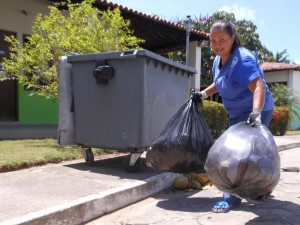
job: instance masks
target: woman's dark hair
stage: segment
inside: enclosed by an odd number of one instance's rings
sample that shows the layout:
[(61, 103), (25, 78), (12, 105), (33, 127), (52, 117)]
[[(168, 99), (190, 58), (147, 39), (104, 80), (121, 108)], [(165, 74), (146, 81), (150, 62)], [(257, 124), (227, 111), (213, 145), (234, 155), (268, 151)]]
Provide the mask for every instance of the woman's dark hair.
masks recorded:
[(235, 37), (233, 45), (231, 50), (231, 54), (235, 49), (235, 48), (241, 46), (241, 44), (238, 33), (237, 32), (235, 27), (232, 22), (228, 21), (218, 20), (220, 21), (216, 21), (212, 26), (210, 30), (210, 33), (216, 30), (225, 30), (229, 35), (231, 38), (234, 34), (235, 36)]

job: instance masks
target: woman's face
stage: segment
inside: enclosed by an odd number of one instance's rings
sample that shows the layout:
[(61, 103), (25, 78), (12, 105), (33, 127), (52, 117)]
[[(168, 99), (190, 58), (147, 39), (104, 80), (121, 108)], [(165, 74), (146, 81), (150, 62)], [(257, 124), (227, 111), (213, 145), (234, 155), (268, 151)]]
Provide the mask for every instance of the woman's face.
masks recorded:
[(230, 35), (224, 30), (215, 30), (210, 33), (210, 44), (211, 48), (215, 54), (219, 55), (222, 59), (226, 61), (230, 55), (232, 53), (230, 53), (232, 46), (234, 42), (234, 34), (231, 38)]

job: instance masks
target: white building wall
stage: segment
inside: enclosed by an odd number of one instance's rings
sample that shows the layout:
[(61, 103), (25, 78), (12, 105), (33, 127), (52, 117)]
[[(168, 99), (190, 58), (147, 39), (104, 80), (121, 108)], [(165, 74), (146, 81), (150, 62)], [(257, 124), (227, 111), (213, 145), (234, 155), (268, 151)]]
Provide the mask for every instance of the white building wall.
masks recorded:
[[(300, 116), (299, 118), (300, 112), (300, 101), (293, 103), (290, 108), (291, 108), (292, 112), (292, 117), (290, 121), (290, 125), (291, 129), (298, 130), (300, 129)], [(300, 98), (300, 71), (295, 71), (291, 70), (290, 72), (289, 70), (289, 87), (293, 89), (295, 94)]]
[(31, 30), (32, 24), (36, 17), (38, 13), (46, 14), (49, 12), (48, 7), (50, 5), (49, 1), (45, 0), (1, 0), (0, 13), (0, 29), (5, 31), (16, 32), (18, 40), (23, 41), (23, 34), (31, 34)]
[(267, 83), (283, 82), (287, 82), (288, 84), (289, 80), (289, 75), (288, 71), (277, 71), (273, 72), (267, 72), (263, 73), (265, 74), (265, 79)]
[(293, 70), (289, 71), (289, 87), (293, 89), (294, 90), (296, 95), (300, 97), (300, 71), (291, 71)]
[(297, 94), (300, 98), (300, 71), (288, 70), (284, 71), (266, 72), (265, 73), (265, 79), (267, 83), (284, 82), (286, 82), (288, 87), (291, 88), (297, 92), (298, 92)]
[[(296, 95), (300, 97), (300, 71), (288, 70), (284, 71), (268, 72), (265, 72), (265, 79), (268, 83), (281, 82), (286, 82), (288, 87), (293, 89), (294, 90)], [(297, 130), (300, 129), (300, 117), (299, 119), (300, 111), (300, 102), (296, 102), (289, 106), (291, 111), (292, 112), (291, 117), (289, 124), (289, 128), (293, 130)]]

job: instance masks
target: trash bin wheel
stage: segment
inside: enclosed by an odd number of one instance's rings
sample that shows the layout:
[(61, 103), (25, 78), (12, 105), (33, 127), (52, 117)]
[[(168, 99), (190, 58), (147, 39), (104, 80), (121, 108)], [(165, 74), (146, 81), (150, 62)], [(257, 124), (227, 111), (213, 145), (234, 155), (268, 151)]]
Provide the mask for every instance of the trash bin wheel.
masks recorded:
[(86, 165), (91, 166), (93, 166), (94, 162), (94, 156), (92, 151), (91, 148), (85, 148), (84, 150), (83, 148), (83, 152), (85, 159)]
[(130, 173), (134, 173), (138, 172), (141, 168), (142, 166), (142, 162), (141, 158), (138, 158), (135, 163), (134, 165), (130, 165), (130, 161), (132, 156), (132, 154), (130, 154), (124, 158), (123, 162), (123, 166), (126, 171)]

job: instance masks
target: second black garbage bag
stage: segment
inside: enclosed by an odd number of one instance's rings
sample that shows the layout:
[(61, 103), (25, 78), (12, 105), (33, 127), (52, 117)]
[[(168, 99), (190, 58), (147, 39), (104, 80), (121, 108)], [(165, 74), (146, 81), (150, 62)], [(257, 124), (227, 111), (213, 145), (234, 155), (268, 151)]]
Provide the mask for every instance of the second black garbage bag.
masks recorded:
[(178, 111), (168, 123), (165, 128), (155, 141), (150, 149), (146, 152), (146, 164), (161, 171), (178, 172), (182, 173), (187, 172), (204, 172), (204, 166), (209, 149), (214, 144), (214, 140), (205, 121), (202, 116), (199, 110), (199, 105), (191, 99), (185, 102), (185, 103)]

